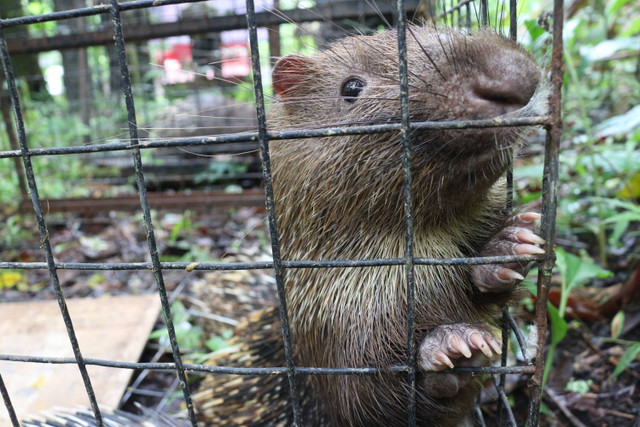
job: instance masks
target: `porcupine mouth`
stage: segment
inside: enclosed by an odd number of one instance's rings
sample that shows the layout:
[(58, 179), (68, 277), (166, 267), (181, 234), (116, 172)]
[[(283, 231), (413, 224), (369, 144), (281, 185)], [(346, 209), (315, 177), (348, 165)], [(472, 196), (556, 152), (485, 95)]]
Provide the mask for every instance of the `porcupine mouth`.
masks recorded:
[[(527, 94), (521, 97), (501, 97), (497, 94), (487, 94), (487, 99), (492, 97), (493, 111), (501, 113), (487, 119), (509, 119), (548, 115), (548, 101), (549, 87), (547, 82), (541, 77), (533, 94)], [(489, 128), (480, 130), (478, 137), (479, 141), (473, 154), (473, 160), (479, 164), (487, 162), (495, 162), (497, 158), (504, 157), (505, 151), (511, 151), (516, 148), (520, 141), (519, 135), (523, 132), (521, 128), (500, 127), (502, 128)]]

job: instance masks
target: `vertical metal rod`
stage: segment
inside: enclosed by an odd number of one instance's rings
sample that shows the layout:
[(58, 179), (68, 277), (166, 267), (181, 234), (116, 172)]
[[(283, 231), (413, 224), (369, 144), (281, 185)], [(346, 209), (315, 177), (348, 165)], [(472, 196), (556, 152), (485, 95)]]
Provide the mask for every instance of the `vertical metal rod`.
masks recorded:
[(488, 24), (488, 9), (487, 0), (480, 0), (480, 10), (481, 28), (486, 28)]
[(13, 406), (7, 389), (2, 378), (2, 376), (0, 373), (0, 393), (2, 396), (4, 404), (7, 409), (11, 422), (14, 427), (20, 427), (20, 425)]
[(553, 251), (556, 231), (555, 230), (557, 201), (558, 165), (559, 148), (562, 134), (561, 99), (561, 91), (564, 73), (563, 52), (563, 0), (554, 0), (553, 23), (553, 43), (551, 73), (552, 92), (549, 99), (550, 111), (553, 123), (547, 130), (543, 179), (542, 212), (542, 236), (545, 240), (545, 259), (539, 266), (537, 289), (536, 314), (536, 322), (538, 330), (538, 339), (536, 351), (535, 374), (530, 378), (529, 385), (531, 392), (529, 411), (527, 425), (534, 426), (538, 424), (538, 417), (542, 395), (542, 387), (545, 364), (545, 351), (547, 328), (547, 305), (552, 271), (555, 261), (555, 255)]
[(517, 41), (517, 0), (510, 0), (510, 7), (509, 5), (510, 11), (509, 10), (510, 15), (510, 29), (509, 36), (512, 40)]
[(511, 330), (513, 331), (517, 341), (520, 347), (521, 354), (523, 359), (528, 363), (530, 363), (530, 359), (527, 354), (526, 349), (526, 341), (514, 318), (508, 310), (504, 310), (505, 317), (511, 326)]
[(466, 13), (466, 27), (469, 31), (471, 28), (471, 10), (470, 3), (468, 3), (465, 5)]
[(442, 0), (442, 4), (443, 14), (442, 14), (444, 21), (444, 25), (447, 26), (448, 26), (449, 20), (449, 12), (448, 12), (446, 0)]
[[(165, 285), (154, 232), (147, 195), (141, 157), (139, 147), (131, 150), (134, 162), (134, 166), (147, 238), (153, 271), (157, 285), (172, 351), (177, 374), (181, 385), (189, 418), (193, 427), (197, 425), (192, 399), (178, 344)], [(115, 37), (115, 44), (119, 60), (129, 126), (130, 144), (135, 147), (139, 145), (135, 108), (127, 60), (120, 16), (120, 7), (117, 0), (111, 0), (111, 11)]]
[(398, 52), (398, 67), (400, 86), (400, 98), (402, 125), (400, 132), (402, 148), (403, 186), (405, 234), (405, 271), (407, 283), (407, 338), (408, 380), (409, 384), (408, 393), (408, 426), (416, 426), (416, 363), (415, 321), (415, 292), (414, 269), (413, 228), (412, 203), (411, 144), (409, 106), (408, 73), (406, 35), (406, 16), (404, 0), (397, 0), (397, 12), (398, 20), (397, 24)]
[[(499, 397), (498, 401), (502, 403), (502, 407), (505, 408), (507, 415), (507, 422), (505, 423), (501, 420), (502, 416), (497, 420), (496, 425), (500, 426), (504, 425), (508, 425), (512, 427), (518, 427), (515, 417), (511, 408), (507, 397), (503, 387), (497, 387)], [(494, 374), (493, 379), (495, 385), (496, 383), (496, 379)]]
[[(503, 308), (502, 325), (502, 347), (501, 366), (506, 366), (507, 362), (508, 344), (511, 325), (508, 318), (508, 308)], [(513, 208), (514, 187), (513, 170), (513, 157), (511, 156), (507, 173), (507, 204), (506, 209), (510, 215)], [(510, 38), (515, 41), (517, 40), (517, 0), (510, 0), (509, 6), (510, 18)], [(501, 426), (504, 408), (502, 399), (498, 400), (496, 413), (497, 417), (497, 424)], [(503, 392), (506, 381), (506, 374), (500, 374), (497, 386), (498, 390)], [(506, 409), (510, 410), (510, 406), (506, 405)]]
[[(502, 345), (501, 366), (506, 366), (508, 358), (508, 343), (510, 331), (510, 325), (508, 319), (508, 308), (504, 307), (502, 311), (501, 325)], [(497, 403), (496, 412), (496, 425), (502, 425), (502, 420), (504, 409), (503, 404), (503, 400), (499, 399)], [(495, 385), (499, 393), (504, 393), (504, 387), (506, 380), (506, 375), (502, 373), (498, 376), (498, 380)]]
[(287, 366), (287, 374), (290, 391), (290, 398), (293, 410), (294, 426), (302, 426), (301, 411), (297, 391), (296, 371), (293, 356), (293, 352), (283, 276), (284, 270), (282, 266), (275, 211), (275, 205), (272, 182), (269, 148), (269, 139), (267, 133), (263, 88), (261, 74), (259, 50), (255, 17), (255, 6), (253, 0), (247, 0), (246, 2), (253, 76), (258, 124), (259, 142), (262, 158), (262, 163), (265, 192), (265, 201), (268, 214), (268, 220), (273, 260), (273, 266), (276, 280), (283, 337), (285, 348), (285, 355)]
[(476, 405), (474, 410), (475, 414), (475, 419), (478, 422), (474, 425), (478, 425), (481, 427), (487, 427), (481, 410), (478, 403)]
[[(11, 110), (10, 101), (4, 92), (0, 96), (0, 107), (3, 123), (5, 124), (5, 128), (11, 150), (20, 150), (19, 145), (18, 138), (12, 123), (10, 110)], [(13, 157), (13, 159), (16, 174), (18, 178), (18, 183), (20, 191), (21, 200), (25, 202), (29, 199), (29, 195), (27, 187), (23, 165), (19, 157)], [(4, 86), (4, 79), (2, 75), (0, 75), (0, 86)]]
[(97, 426), (101, 427), (103, 423), (97, 401), (72, 322), (62, 291), (56, 269), (56, 265), (51, 246), (49, 233), (43, 213), (28, 146), (25, 129), (15, 77), (2, 26), (2, 22), (0, 18), (0, 53), (14, 113), (22, 157), (33, 207), (36, 216), (41, 242), (47, 264), (52, 287), (56, 296), (75, 358), (95, 417)]

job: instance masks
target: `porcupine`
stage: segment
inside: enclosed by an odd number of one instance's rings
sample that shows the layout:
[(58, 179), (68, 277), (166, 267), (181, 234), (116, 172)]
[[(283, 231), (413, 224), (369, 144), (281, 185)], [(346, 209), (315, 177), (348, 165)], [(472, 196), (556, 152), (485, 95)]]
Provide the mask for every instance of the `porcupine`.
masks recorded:
[[(398, 132), (279, 141), (271, 143), (276, 212), (283, 260), (307, 260), (398, 258), (404, 256), (404, 238), (401, 150)], [(520, 131), (510, 128), (458, 130), (412, 130), (414, 247), (416, 257), (452, 257), (539, 253), (542, 240), (532, 232), (538, 213), (505, 214), (506, 194), (502, 179), (520, 142)], [(458, 425), (466, 421), (479, 387), (467, 374), (429, 374), (451, 366), (483, 365), (501, 349), (494, 336), (502, 305), (508, 302), (529, 266), (508, 264), (484, 266), (415, 266), (416, 292), (416, 323), (419, 367), (417, 416), (419, 425), (436, 426)], [(331, 269), (286, 269), (285, 282), (296, 360), (299, 366), (332, 367), (390, 366), (406, 363), (406, 279), (403, 265), (386, 267)], [(412, 122), (518, 117), (542, 113), (546, 105), (541, 74), (534, 60), (518, 45), (490, 31), (467, 33), (430, 26), (410, 26), (407, 31), (410, 110)], [(370, 36), (353, 36), (337, 42), (312, 57), (293, 55), (281, 59), (273, 70), (273, 83), (277, 96), (269, 116), (269, 126), (281, 129), (397, 123), (400, 119), (396, 33), (389, 30)], [(406, 425), (406, 378), (395, 373), (370, 376), (299, 376), (305, 425)], [(287, 383), (283, 377), (217, 376), (205, 380), (203, 390), (194, 397), (197, 409), (205, 425), (290, 425)], [(279, 339), (277, 311), (267, 308), (242, 323), (232, 346), (212, 361), (221, 365), (250, 362), (282, 367), (285, 363)]]
[[(404, 257), (405, 238), (400, 136), (397, 132), (379, 134), (353, 135), (271, 142), (273, 183), (282, 257), (286, 260), (343, 260)], [(533, 212), (505, 213), (506, 197), (504, 176), (521, 141), (521, 131), (509, 128), (411, 131), (415, 257), (457, 257), (540, 253), (543, 240), (532, 232), (539, 214)], [(511, 300), (529, 265), (514, 264), (467, 266), (415, 266), (416, 306), (415, 322), (419, 364), (417, 417), (419, 425), (437, 426), (456, 425), (466, 422), (479, 386), (469, 375), (458, 373), (432, 374), (448, 367), (485, 364), (502, 350), (495, 336), (502, 306)], [(328, 367), (390, 366), (406, 363), (407, 329), (406, 277), (403, 265), (371, 268), (287, 269), (284, 276), (296, 361), (299, 366)], [(407, 31), (409, 106), (411, 122), (520, 117), (545, 113), (546, 91), (541, 72), (529, 54), (513, 42), (491, 31), (463, 32), (431, 26), (409, 26)], [(282, 58), (273, 69), (273, 85), (277, 96), (267, 120), (272, 129), (316, 128), (393, 123), (400, 122), (396, 31), (388, 30), (372, 36), (354, 36), (338, 41), (311, 57), (292, 55)], [(367, 376), (300, 376), (305, 424), (327, 425), (407, 425), (407, 378), (393, 373)], [(246, 404), (257, 426), (275, 418), (260, 419), (259, 400), (240, 392), (234, 411)], [(226, 378), (213, 381), (221, 405), (228, 387)], [(230, 413), (222, 408), (213, 425), (233, 425), (235, 421), (220, 415)], [(278, 381), (278, 400), (286, 399), (286, 380)], [(262, 350), (245, 343), (242, 352), (257, 355)], [(309, 396), (319, 397), (319, 408)]]

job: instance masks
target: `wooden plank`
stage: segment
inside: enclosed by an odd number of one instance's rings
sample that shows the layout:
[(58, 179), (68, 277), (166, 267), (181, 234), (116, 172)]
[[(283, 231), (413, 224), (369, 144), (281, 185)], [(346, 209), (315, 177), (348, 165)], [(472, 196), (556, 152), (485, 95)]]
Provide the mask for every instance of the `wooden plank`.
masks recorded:
[[(195, 210), (227, 209), (231, 207), (264, 207), (264, 190), (258, 189), (256, 190), (245, 190), (241, 193), (207, 192), (177, 193), (159, 193), (151, 192), (147, 193), (149, 203), (152, 209), (180, 209), (189, 208)], [(42, 206), (46, 213), (61, 212), (69, 212), (88, 213), (116, 211), (136, 211), (140, 209), (140, 199), (138, 194), (124, 196), (92, 198), (42, 199)], [(21, 202), (20, 207), (21, 213), (33, 212), (32, 201), (28, 199)]]
[[(110, 297), (92, 299), (69, 299), (67, 303), (74, 325), (83, 356), (118, 361), (137, 362), (161, 310), (158, 295), (153, 295)], [(0, 370), (19, 419), (55, 406), (72, 407), (79, 405), (87, 406), (89, 402), (77, 365), (56, 365), (0, 361)], [(71, 349), (57, 301), (38, 301), (0, 304), (0, 354), (55, 357), (74, 357)], [(88, 370), (99, 404), (114, 408), (118, 405), (132, 374), (131, 370), (89, 366)], [(10, 425), (7, 412), (0, 399), (0, 425)]]

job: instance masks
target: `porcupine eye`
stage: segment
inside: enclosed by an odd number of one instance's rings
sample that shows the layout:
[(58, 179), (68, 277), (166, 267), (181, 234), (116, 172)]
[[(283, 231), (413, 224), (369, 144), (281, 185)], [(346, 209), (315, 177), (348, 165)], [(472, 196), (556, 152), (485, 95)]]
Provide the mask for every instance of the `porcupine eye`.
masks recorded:
[(341, 95), (344, 99), (345, 102), (351, 104), (355, 102), (357, 97), (359, 96), (365, 86), (366, 85), (364, 81), (358, 78), (349, 78), (343, 85), (341, 89)]

